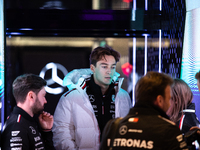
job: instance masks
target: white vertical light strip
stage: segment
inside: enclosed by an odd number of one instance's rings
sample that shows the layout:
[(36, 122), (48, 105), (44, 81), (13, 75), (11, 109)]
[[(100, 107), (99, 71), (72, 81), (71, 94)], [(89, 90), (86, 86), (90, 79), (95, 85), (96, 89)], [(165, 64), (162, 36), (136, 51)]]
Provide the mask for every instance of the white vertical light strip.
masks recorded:
[(135, 95), (134, 95), (136, 80), (136, 39), (134, 36), (133, 41), (133, 54), (132, 59), (133, 57), (133, 63), (132, 61), (133, 66), (132, 73), (133, 71), (132, 78), (132, 85), (133, 83), (132, 88), (132, 101), (133, 99), (132, 104), (134, 107), (135, 103)]
[(136, 19), (136, 0), (133, 0), (133, 4), (132, 15), (132, 21), (135, 21)]
[(4, 87), (5, 82), (4, 75), (4, 47), (5, 42), (4, 31), (4, 0), (0, 0), (0, 104), (2, 107), (0, 108), (1, 114), (0, 130), (2, 130), (2, 128), (4, 124), (4, 91), (5, 85)]
[(147, 34), (144, 34), (145, 38), (145, 53), (144, 56), (145, 54), (144, 59), (144, 76), (147, 72)]
[(161, 41), (162, 36), (161, 38), (162, 31), (163, 30), (159, 29), (159, 70), (157, 71), (161, 72), (161, 45), (162, 39)]
[(99, 0), (92, 0), (92, 9), (95, 10), (99, 10), (100, 8), (100, 4)]
[(133, 0), (133, 10), (136, 10), (136, 0)]
[(148, 0), (145, 0), (145, 10), (148, 10)]
[(160, 11), (162, 11), (162, 0), (160, 0)]

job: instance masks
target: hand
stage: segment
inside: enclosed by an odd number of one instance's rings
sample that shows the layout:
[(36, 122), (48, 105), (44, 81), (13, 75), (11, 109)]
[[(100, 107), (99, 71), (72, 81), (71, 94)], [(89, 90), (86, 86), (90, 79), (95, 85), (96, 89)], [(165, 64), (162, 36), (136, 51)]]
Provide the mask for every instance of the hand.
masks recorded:
[(54, 122), (53, 117), (50, 113), (48, 113), (43, 111), (39, 116), (39, 122), (42, 128), (42, 129), (47, 130), (47, 131), (52, 129), (53, 125), (53, 120)]
[(197, 133), (200, 135), (200, 128), (198, 126), (194, 126), (189, 129), (191, 130), (198, 129)]

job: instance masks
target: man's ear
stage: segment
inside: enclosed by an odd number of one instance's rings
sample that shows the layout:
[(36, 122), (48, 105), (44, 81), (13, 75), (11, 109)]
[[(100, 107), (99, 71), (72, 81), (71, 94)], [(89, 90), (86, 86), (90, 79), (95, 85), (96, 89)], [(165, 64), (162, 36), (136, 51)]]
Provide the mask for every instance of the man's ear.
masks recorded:
[(156, 99), (156, 101), (154, 101), (154, 104), (160, 108), (162, 109), (163, 107), (163, 100), (164, 100), (162, 96), (160, 95), (158, 95)]
[(92, 63), (90, 66), (91, 71), (94, 73), (95, 73), (95, 67)]
[(29, 91), (27, 95), (28, 100), (33, 101), (34, 102), (36, 94), (32, 91)]

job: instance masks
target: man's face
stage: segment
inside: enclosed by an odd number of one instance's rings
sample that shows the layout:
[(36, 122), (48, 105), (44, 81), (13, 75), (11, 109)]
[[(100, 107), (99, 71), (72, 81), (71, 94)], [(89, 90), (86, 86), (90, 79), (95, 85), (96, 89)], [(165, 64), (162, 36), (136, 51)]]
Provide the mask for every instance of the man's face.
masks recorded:
[(37, 114), (43, 111), (44, 109), (44, 104), (48, 103), (47, 102), (45, 97), (46, 93), (44, 86), (39, 92), (37, 95), (35, 102), (35, 103), (32, 109), (33, 109), (33, 113), (36, 114)]
[(167, 111), (169, 108), (171, 104), (170, 102), (171, 98), (171, 87), (168, 85), (165, 90), (165, 96), (163, 102), (161, 106), (161, 109), (166, 112), (167, 112)]
[(105, 57), (102, 57), (102, 59), (96, 63), (96, 68), (92, 63), (90, 67), (93, 72), (94, 78), (95, 83), (101, 87), (107, 87), (111, 84), (114, 74), (116, 70), (116, 62), (114, 57), (109, 55), (105, 55)]
[(197, 83), (197, 84), (199, 92), (200, 92), (200, 80), (198, 78)]

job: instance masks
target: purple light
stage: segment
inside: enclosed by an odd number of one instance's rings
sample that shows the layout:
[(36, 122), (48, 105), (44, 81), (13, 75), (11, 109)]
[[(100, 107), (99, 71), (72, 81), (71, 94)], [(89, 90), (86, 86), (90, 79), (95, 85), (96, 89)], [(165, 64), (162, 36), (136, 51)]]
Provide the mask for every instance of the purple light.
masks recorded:
[(82, 14), (82, 19), (85, 20), (105, 20), (103, 21), (109, 20), (113, 20), (113, 15), (109, 14), (84, 14), (83, 16)]

